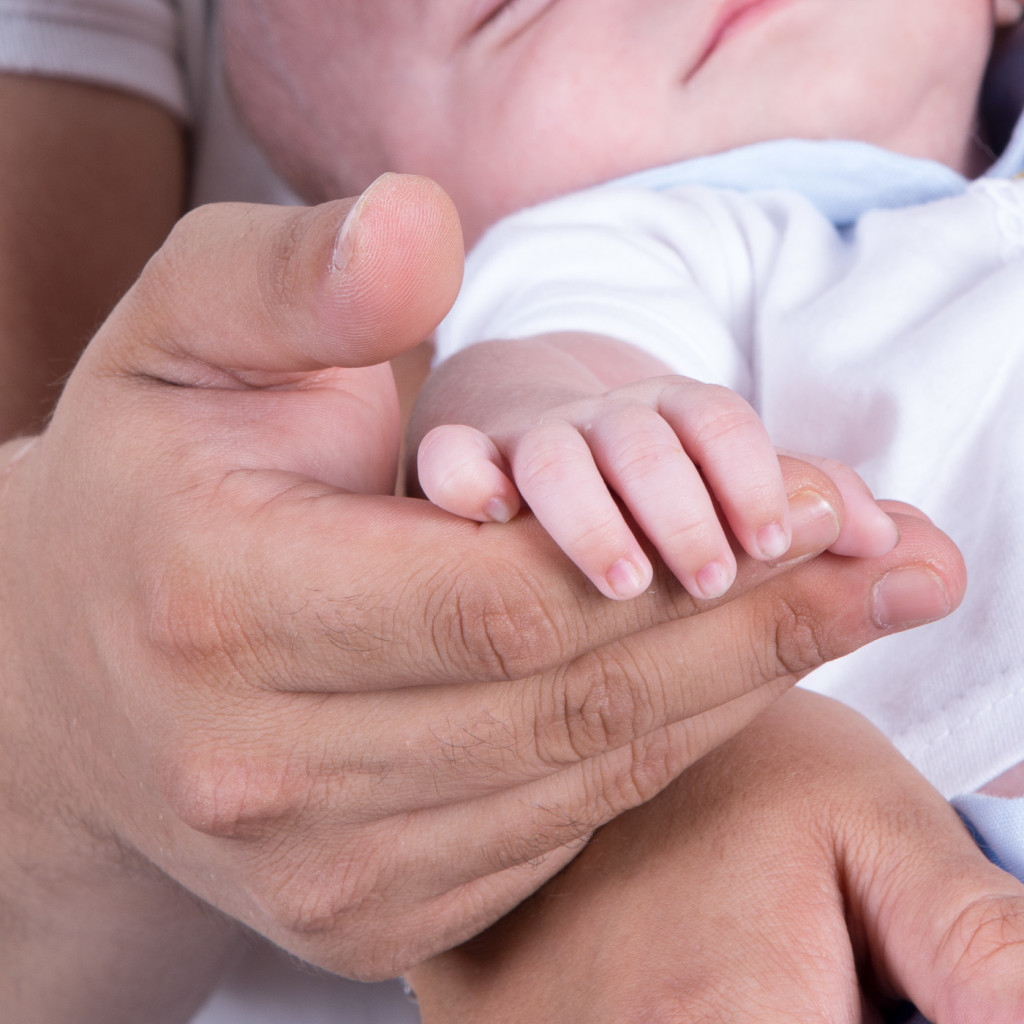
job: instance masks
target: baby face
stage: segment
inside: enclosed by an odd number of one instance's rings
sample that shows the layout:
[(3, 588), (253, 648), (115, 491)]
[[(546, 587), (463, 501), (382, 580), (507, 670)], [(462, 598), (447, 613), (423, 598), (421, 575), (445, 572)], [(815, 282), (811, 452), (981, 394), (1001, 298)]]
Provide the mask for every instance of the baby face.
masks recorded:
[(969, 172), (977, 159), (973, 137), (977, 96), (997, 20), (1019, 12), (1018, 0), (317, 0), (229, 0), (226, 4), (230, 62), (236, 86), (259, 133), (310, 192), (324, 194), (351, 193), (386, 169), (431, 175), (454, 196), (470, 239), (503, 214), (558, 194), (641, 169), (765, 140), (790, 137), (859, 139), (914, 156), (930, 157)]

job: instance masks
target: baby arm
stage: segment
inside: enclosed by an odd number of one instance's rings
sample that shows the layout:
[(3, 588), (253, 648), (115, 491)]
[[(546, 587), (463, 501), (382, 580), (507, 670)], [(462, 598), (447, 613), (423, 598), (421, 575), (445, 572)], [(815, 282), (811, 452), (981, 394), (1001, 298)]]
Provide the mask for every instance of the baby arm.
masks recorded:
[[(693, 597), (711, 599), (722, 595), (733, 582), (737, 566), (726, 527), (750, 556), (763, 560), (780, 559), (790, 547), (792, 522), (775, 449), (751, 406), (729, 389), (671, 374), (659, 360), (623, 342), (597, 335), (565, 333), (512, 341), (486, 341), (458, 352), (430, 375), (412, 420), (412, 441), (418, 444), (418, 483), (428, 498), (452, 513), (481, 521), (508, 521), (525, 501), (551, 536), (604, 595), (617, 598), (632, 598), (650, 586), (651, 563), (633, 530), (633, 522)], [(852, 471), (834, 462), (825, 467), (847, 504), (847, 524), (836, 551), (868, 557), (886, 552), (896, 541), (896, 530)]]
[(774, 1024), (876, 1021), (899, 1000), (910, 999), (936, 1024), (1017, 1022), (1024, 1013), (1024, 886), (985, 860), (945, 801), (874, 728), (846, 707), (798, 689), (785, 696), (734, 739), (698, 763), (657, 798), (602, 828), (582, 855), (537, 895), (477, 940), (418, 968), (412, 977), (426, 1022), (616, 1022), (626, 1020)]

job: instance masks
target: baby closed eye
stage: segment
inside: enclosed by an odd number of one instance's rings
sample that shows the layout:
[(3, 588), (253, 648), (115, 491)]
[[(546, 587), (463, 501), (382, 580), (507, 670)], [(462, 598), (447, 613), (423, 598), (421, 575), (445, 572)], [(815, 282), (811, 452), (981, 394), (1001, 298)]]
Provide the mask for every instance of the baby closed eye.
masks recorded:
[(520, 31), (555, 4), (558, 0), (477, 0), (473, 7), (471, 35), (475, 36), (499, 28)]

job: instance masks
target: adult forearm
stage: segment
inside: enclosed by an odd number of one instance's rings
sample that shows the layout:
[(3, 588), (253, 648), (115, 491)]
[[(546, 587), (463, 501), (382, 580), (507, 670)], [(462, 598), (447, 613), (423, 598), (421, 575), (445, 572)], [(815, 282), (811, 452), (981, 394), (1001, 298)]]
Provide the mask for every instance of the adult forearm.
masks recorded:
[(159, 244), (181, 211), (185, 175), (183, 130), (171, 115), (148, 101), (107, 89), (37, 77), (0, 75), (0, 180), (4, 181), (0, 197), (0, 439), (35, 429), (42, 423), (59, 393), (58, 386), (73, 365), (86, 341)]
[[(0, 1002), (6, 1019), (24, 1024), (128, 1024), (175, 1024), (191, 1019), (237, 949), (242, 934), (235, 925), (190, 896), (129, 851), (99, 842), (90, 843), (74, 829), (51, 821), (31, 834), (24, 831), (34, 823), (22, 822), (5, 837), (0, 869), (0, 951), (5, 965), (0, 977)], [(40, 817), (54, 812), (48, 808), (40, 810)]]

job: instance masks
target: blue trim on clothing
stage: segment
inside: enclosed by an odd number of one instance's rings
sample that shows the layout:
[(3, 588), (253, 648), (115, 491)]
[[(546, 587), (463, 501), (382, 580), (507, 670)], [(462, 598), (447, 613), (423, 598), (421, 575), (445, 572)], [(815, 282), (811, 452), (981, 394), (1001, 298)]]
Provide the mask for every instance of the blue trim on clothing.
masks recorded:
[(747, 191), (793, 190), (807, 197), (838, 229), (853, 225), (868, 209), (897, 208), (961, 194), (967, 188), (968, 178), (936, 161), (909, 158), (862, 142), (788, 139), (754, 144), (723, 153), (644, 171), (619, 180), (616, 184), (656, 191), (688, 185)]
[[(824, 141), (788, 139), (759, 143), (716, 154), (642, 171), (608, 183), (613, 187), (635, 187), (655, 191), (689, 185), (745, 191), (786, 190), (802, 193), (840, 230), (854, 224), (869, 210), (898, 208), (956, 196), (966, 191), (971, 179), (936, 161), (904, 156), (866, 143), (842, 140)], [(1024, 115), (1020, 116), (1006, 149), (983, 176), (1009, 178), (1024, 170)]]
[(954, 798), (952, 802), (982, 850), (992, 862), (1024, 882), (1024, 797), (1006, 798), (974, 793)]
[[(982, 851), (996, 865), (1024, 882), (1024, 797), (1009, 799), (975, 793), (954, 798), (952, 803)], [(886, 1017), (886, 1024), (930, 1024), (923, 1016), (915, 1011), (898, 1008)]]

